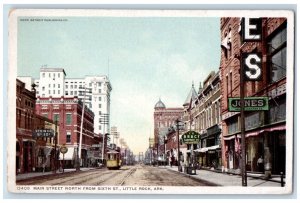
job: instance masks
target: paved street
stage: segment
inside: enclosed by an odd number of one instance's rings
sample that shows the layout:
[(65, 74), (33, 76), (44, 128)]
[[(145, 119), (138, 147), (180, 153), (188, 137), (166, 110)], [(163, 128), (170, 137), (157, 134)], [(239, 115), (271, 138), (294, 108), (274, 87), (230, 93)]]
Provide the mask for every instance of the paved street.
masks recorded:
[(192, 179), (188, 177), (171, 170), (161, 167), (156, 167), (140, 165), (136, 165), (134, 166), (124, 166), (119, 170), (109, 170), (105, 168), (86, 171), (64, 173), (64, 174), (51, 175), (45, 176), (33, 177), (23, 180), (17, 181), (17, 185), (73, 185), (106, 186), (207, 186), (211, 185), (196, 179)]

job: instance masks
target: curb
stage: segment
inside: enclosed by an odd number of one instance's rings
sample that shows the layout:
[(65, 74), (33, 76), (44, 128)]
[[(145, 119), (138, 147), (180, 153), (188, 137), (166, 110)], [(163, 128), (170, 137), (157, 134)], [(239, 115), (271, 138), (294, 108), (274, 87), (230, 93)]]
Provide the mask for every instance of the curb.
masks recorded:
[(44, 179), (50, 176), (53, 177), (58, 177), (65, 174), (72, 174), (80, 172), (92, 171), (93, 170), (102, 169), (100, 168), (95, 168), (91, 169), (83, 171), (75, 171), (77, 170), (73, 171), (65, 172), (64, 173), (60, 172), (56, 173), (44, 174), (36, 176), (29, 177), (25, 177), (21, 179), (17, 180), (17, 175), (16, 178), (16, 183), (22, 183), (20, 182), (25, 181), (27, 180), (36, 178), (43, 179)]
[(202, 179), (196, 176), (191, 175), (189, 174), (185, 174), (185, 173), (174, 170), (167, 168), (166, 168), (167, 170), (175, 172), (181, 174), (197, 181), (200, 181), (206, 184), (208, 185), (206, 186), (222, 186), (224, 185), (216, 184), (216, 183), (205, 180)]

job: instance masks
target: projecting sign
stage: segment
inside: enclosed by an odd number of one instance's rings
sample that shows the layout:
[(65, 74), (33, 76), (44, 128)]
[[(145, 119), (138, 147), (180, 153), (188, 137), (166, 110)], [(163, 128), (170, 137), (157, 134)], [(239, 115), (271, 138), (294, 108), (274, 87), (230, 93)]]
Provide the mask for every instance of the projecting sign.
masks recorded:
[(188, 144), (198, 144), (200, 140), (200, 134), (194, 131), (189, 131), (185, 133), (184, 133), (181, 138), (183, 143)]
[[(265, 110), (269, 110), (269, 98), (267, 97), (247, 97), (245, 98), (244, 99), (244, 110), (247, 111), (254, 111)], [(240, 106), (241, 102), (240, 103), (240, 98), (228, 98), (228, 103), (229, 111), (239, 111), (241, 110)]]
[(246, 81), (258, 81), (262, 79), (262, 57), (261, 53), (242, 53), (242, 64), (244, 67), (244, 77)]
[[(242, 53), (241, 58), (241, 63), (243, 67), (244, 71), (243, 70), (244, 79), (247, 81), (258, 81), (262, 79), (262, 57), (261, 53), (260, 53), (254, 52), (256, 53)], [(242, 29), (243, 42), (257, 42), (261, 41), (262, 37), (262, 19), (260, 18), (243, 18), (242, 21), (241, 25)]]
[(64, 154), (68, 152), (68, 148), (64, 145), (62, 145), (60, 149), (60, 151), (63, 155)]
[(54, 135), (54, 130), (52, 129), (36, 129), (35, 131), (34, 129), (32, 136), (37, 138), (40, 137), (53, 137)]

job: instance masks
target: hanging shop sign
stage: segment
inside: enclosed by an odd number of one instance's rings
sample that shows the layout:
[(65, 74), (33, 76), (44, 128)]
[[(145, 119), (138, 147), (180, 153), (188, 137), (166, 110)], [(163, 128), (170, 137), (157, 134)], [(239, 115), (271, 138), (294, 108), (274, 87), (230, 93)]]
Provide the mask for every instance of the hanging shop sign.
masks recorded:
[(185, 133), (184, 133), (181, 138), (183, 143), (186, 144), (198, 144), (200, 140), (200, 134), (194, 131), (189, 131)]
[(60, 148), (60, 152), (63, 154), (67, 153), (68, 152), (68, 148), (64, 145), (63, 144)]
[(33, 131), (32, 135), (34, 138), (43, 137), (54, 137), (54, 130), (52, 129), (37, 129)]
[[(256, 111), (265, 110), (269, 110), (269, 98), (267, 97), (245, 97), (244, 100), (244, 110), (247, 111)], [(237, 98), (228, 98), (228, 110), (232, 112), (240, 111), (241, 110), (240, 105), (241, 105), (240, 98), (236, 97)]]

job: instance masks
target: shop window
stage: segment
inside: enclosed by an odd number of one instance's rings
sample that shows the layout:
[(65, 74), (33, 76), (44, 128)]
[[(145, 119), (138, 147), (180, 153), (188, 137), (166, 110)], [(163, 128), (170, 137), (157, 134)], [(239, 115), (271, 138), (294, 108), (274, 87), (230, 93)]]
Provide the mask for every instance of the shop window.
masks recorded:
[(272, 83), (277, 81), (285, 77), (286, 75), (286, 51), (287, 39), (286, 26), (285, 24), (283, 28), (282, 28), (269, 40), (268, 45), (268, 51), (270, 66), (270, 82)]

